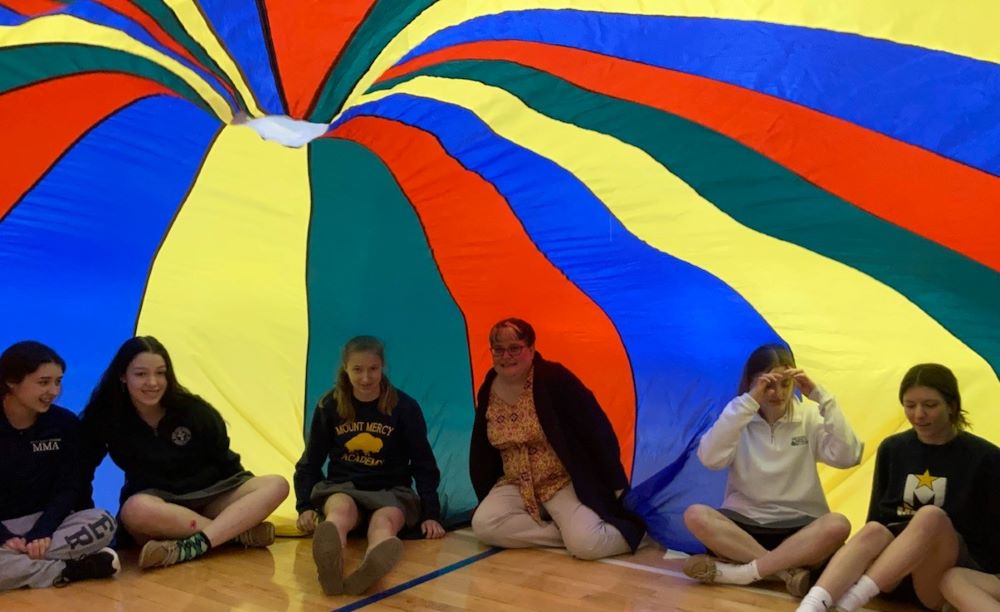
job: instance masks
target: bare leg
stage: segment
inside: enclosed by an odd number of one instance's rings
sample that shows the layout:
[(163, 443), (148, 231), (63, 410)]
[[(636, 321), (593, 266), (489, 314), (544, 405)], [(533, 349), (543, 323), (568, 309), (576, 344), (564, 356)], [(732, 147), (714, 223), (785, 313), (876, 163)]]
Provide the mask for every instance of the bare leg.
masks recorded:
[(814, 587), (806, 595), (799, 605), (798, 612), (818, 610), (825, 610), (835, 602), (843, 607), (843, 595), (858, 585), (858, 581), (872, 563), (893, 540), (892, 533), (880, 523), (872, 522), (866, 525), (839, 550), (835, 553)]
[(402, 511), (395, 507), (383, 507), (374, 512), (369, 522), (368, 533), (369, 545), (362, 563), (344, 582), (345, 591), (352, 595), (359, 595), (366, 591), (393, 568), (400, 558), (402, 551), (402, 543), (396, 535), (404, 524), (404, 516)]
[(950, 520), (942, 509), (936, 506), (926, 506), (919, 509), (902, 533), (894, 540), (874, 562), (866, 573), (879, 587), (883, 592), (893, 589), (903, 577), (912, 574), (914, 589), (923, 604), (933, 609), (939, 609), (944, 602), (939, 586), (945, 570), (953, 567), (958, 556), (958, 539)]
[(140, 493), (129, 497), (121, 507), (121, 523), (140, 546), (151, 539), (179, 539), (188, 537), (208, 526), (212, 520), (185, 507), (169, 503), (157, 497)]
[(826, 560), (843, 545), (850, 532), (850, 523), (843, 515), (836, 513), (828, 513), (789, 537), (776, 548), (757, 559), (758, 572), (764, 577), (791, 568), (816, 566)]
[(214, 546), (227, 542), (248, 529), (257, 525), (266, 519), (288, 495), (289, 487), (287, 480), (277, 474), (252, 478), (237, 488), (218, 497), (205, 507), (204, 514), (212, 519), (209, 525), (200, 529)]
[(325, 502), (323, 507), (324, 515), (324, 521), (329, 522), (335, 525), (340, 538), (342, 548), (346, 547), (347, 534), (357, 525), (359, 518), (359, 513), (356, 505), (353, 499), (348, 495), (341, 493), (336, 493), (329, 496)]
[(687, 508), (684, 513), (684, 523), (696, 538), (715, 554), (730, 560), (745, 563), (764, 556), (769, 552), (751, 536), (728, 518), (716, 510), (706, 505), (696, 504)]
[(369, 522), (368, 529), (368, 552), (380, 543), (388, 539), (396, 536), (403, 527), (405, 520), (403, 512), (398, 507), (383, 507), (374, 512)]
[(202, 531), (213, 545), (226, 542), (247, 529), (260, 523), (275, 509), (288, 494), (288, 485), (284, 478), (277, 476), (264, 476), (253, 478), (237, 488), (218, 497), (204, 509), (203, 515), (182, 506), (170, 503), (151, 495), (137, 494), (127, 499), (121, 510), (122, 523), (137, 542), (142, 544), (151, 539), (182, 539)]
[(963, 568), (952, 568), (945, 573), (940, 586), (941, 591), (947, 600), (960, 611), (995, 612), (1000, 612), (1000, 578), (994, 575)]
[(350, 496), (342, 493), (335, 493), (327, 498), (323, 505), (324, 520), (315, 528), (313, 543), (313, 555), (317, 568), (319, 582), (325, 593), (329, 595), (342, 594), (344, 590), (343, 569), (343, 551), (346, 546), (347, 533), (358, 523), (359, 515), (356, 503)]

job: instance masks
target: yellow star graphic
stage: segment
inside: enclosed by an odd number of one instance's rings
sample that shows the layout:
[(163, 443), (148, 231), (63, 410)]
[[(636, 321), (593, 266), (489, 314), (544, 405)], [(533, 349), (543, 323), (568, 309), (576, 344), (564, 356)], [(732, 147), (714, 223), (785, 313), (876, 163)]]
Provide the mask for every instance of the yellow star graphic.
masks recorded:
[(925, 487), (933, 489), (933, 482), (940, 477), (935, 477), (929, 474), (929, 468), (923, 474), (917, 475), (918, 481), (918, 487)]

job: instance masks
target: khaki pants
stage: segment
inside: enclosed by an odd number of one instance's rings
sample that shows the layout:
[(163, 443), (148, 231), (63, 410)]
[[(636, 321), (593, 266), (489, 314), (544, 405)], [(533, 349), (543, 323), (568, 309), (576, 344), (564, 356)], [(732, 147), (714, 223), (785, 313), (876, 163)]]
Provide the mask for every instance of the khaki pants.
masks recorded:
[(560, 490), (548, 501), (541, 504), (552, 520), (538, 524), (526, 510), (518, 488), (514, 485), (495, 486), (481, 503), (472, 518), (472, 528), (477, 538), (487, 544), (507, 548), (517, 548), (538, 546), (555, 547), (565, 547), (574, 557), (591, 560), (629, 552), (630, 547), (618, 529), (603, 520), (592, 510), (580, 502), (571, 483)]

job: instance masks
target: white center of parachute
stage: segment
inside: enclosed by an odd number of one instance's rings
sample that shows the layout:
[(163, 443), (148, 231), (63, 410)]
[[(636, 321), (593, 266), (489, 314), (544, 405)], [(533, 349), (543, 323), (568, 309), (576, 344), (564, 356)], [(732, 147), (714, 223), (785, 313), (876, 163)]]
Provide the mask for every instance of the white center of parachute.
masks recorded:
[(293, 119), (284, 115), (272, 115), (250, 119), (243, 115), (237, 115), (232, 124), (245, 125), (255, 130), (263, 139), (277, 142), (288, 147), (299, 148), (324, 134), (328, 128), (328, 124), (311, 122)]

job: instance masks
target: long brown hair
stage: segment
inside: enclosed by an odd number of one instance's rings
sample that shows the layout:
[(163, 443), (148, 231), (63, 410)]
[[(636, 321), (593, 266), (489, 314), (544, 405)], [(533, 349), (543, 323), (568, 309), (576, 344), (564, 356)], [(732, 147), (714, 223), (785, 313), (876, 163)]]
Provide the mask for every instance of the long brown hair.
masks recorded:
[(381, 362), (383, 370), (380, 385), (380, 391), (377, 408), (380, 413), (390, 415), (398, 403), (399, 399), (397, 391), (391, 383), (385, 372), (386, 362), (384, 344), (377, 338), (373, 336), (358, 336), (349, 340), (344, 346), (341, 352), (341, 362), (335, 378), (335, 386), (320, 399), (321, 404), (331, 398), (335, 401), (338, 415), (346, 422), (353, 422), (356, 418), (356, 412), (353, 388), (346, 367), (351, 354), (363, 352), (369, 352), (375, 354)]
[(166, 368), (166, 388), (160, 403), (164, 408), (169, 409), (191, 398), (204, 402), (201, 398), (192, 393), (178, 382), (171, 358), (164, 345), (154, 336), (137, 336), (125, 341), (118, 350), (94, 390), (83, 412), (83, 417), (96, 418), (120, 418), (126, 411), (136, 409), (126, 387), (121, 381), (129, 365), (139, 354), (148, 352), (162, 357)]

